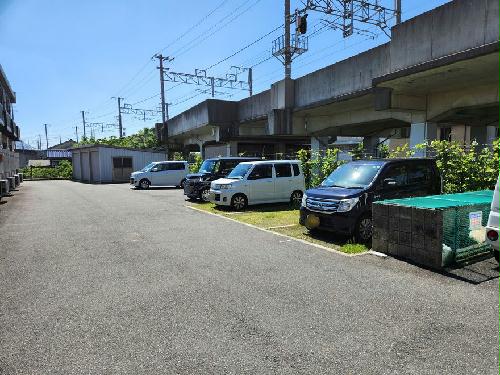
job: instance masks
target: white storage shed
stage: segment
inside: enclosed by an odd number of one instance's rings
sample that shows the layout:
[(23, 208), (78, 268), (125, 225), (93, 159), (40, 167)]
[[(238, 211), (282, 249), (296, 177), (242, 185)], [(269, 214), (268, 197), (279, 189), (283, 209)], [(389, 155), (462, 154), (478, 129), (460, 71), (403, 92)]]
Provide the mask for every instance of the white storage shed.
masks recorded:
[(168, 159), (167, 152), (162, 152), (149, 150), (125, 148), (103, 145), (88, 145), (72, 149), (73, 179), (79, 181), (93, 183), (108, 183), (129, 182), (131, 172), (141, 169), (148, 164), (155, 161), (163, 161)]

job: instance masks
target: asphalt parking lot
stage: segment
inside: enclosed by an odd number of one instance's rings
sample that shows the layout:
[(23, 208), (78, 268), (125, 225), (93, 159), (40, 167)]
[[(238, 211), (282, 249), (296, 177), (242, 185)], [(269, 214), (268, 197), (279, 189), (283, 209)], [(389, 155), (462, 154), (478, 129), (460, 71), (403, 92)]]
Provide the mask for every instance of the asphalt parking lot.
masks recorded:
[(181, 191), (173, 189), (132, 190), (126, 185), (88, 185), (66, 181), (24, 182), (14, 196), (2, 201), (0, 210), (0, 374), (356, 374), (498, 374), (498, 278), (477, 285), (422, 269), (394, 259), (366, 255), (347, 257), (190, 209), (186, 205)]

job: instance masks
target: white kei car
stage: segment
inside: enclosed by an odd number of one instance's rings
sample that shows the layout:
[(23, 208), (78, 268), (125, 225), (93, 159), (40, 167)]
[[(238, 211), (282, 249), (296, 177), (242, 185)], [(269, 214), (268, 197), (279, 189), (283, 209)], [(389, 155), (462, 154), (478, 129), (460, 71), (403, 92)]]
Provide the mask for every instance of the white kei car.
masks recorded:
[(491, 209), (486, 229), (486, 242), (489, 243), (492, 247), (496, 260), (499, 261), (499, 189), (500, 177), (497, 181), (491, 206)]
[(159, 162), (153, 162), (144, 167), (142, 170), (132, 173), (130, 177), (130, 184), (140, 189), (147, 189), (151, 186), (174, 186), (183, 187), (186, 179), (186, 176), (189, 172), (188, 161), (161, 161)]
[(261, 161), (243, 162), (237, 165), (229, 175), (225, 178), (216, 180), (211, 183), (210, 196), (210, 201), (218, 205), (230, 206), (236, 210), (242, 210), (248, 205), (281, 202), (291, 202), (300, 205), (301, 200), (305, 189), (304, 177), (298, 160), (274, 160), (269, 161)]

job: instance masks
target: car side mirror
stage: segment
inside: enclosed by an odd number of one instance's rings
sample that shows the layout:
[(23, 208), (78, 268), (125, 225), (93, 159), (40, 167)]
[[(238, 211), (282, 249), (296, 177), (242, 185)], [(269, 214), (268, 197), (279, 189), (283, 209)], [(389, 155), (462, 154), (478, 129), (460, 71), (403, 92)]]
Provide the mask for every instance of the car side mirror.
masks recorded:
[(396, 180), (395, 180), (391, 178), (385, 178), (383, 182), (384, 187), (395, 187), (397, 184)]
[(151, 172), (157, 172), (160, 170), (157, 168), (153, 168), (152, 167)]

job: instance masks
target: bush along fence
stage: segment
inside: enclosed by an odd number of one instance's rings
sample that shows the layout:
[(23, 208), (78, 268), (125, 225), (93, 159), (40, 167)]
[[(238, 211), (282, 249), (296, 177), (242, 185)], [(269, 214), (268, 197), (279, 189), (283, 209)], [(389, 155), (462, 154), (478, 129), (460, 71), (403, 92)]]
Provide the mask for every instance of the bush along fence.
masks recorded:
[(54, 167), (26, 167), (21, 170), (23, 174), (25, 179), (71, 179), (73, 170), (71, 162), (64, 160)]
[[(495, 140), (491, 146), (480, 146), (474, 142), (467, 147), (457, 141), (434, 141), (417, 145), (413, 150), (406, 144), (391, 151), (387, 149), (381, 150), (387, 158), (407, 158), (415, 155), (415, 151), (426, 149), (428, 156), (435, 158), (437, 166), (442, 177), (444, 193), (456, 193), (489, 189), (494, 189), (499, 173), (499, 140)], [(340, 149), (332, 148), (320, 153), (302, 149), (298, 151), (297, 157), (301, 162), (307, 188), (319, 186), (324, 179), (340, 165), (346, 162), (338, 158)], [(363, 157), (359, 147), (351, 152), (354, 161)]]

